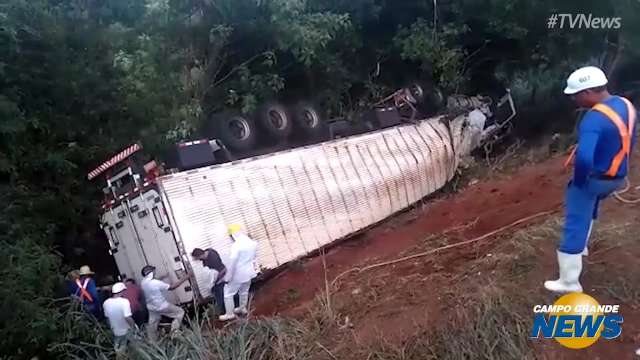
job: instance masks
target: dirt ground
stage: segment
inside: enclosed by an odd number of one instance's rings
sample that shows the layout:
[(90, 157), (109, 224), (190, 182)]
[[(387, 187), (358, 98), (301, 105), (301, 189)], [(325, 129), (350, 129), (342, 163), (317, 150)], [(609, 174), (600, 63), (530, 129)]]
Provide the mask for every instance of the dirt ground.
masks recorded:
[[(404, 346), (418, 334), (430, 333), (472, 308), (477, 300), (490, 288), (499, 288), (503, 297), (524, 300), (524, 306), (517, 309), (523, 318), (533, 319), (531, 308), (536, 304), (553, 303), (557, 297), (543, 289), (543, 281), (557, 277), (555, 250), (562, 221), (562, 205), (564, 190), (570, 174), (563, 169), (564, 157), (556, 156), (509, 171), (479, 175), (453, 194), (442, 194), (330, 249), (325, 255), (299, 261), (258, 288), (254, 305), (257, 316), (304, 317), (328, 287), (331, 294), (331, 307), (336, 314), (340, 331), (327, 338), (328, 358), (359, 358), (354, 349), (376, 347), (384, 339), (385, 344)], [(622, 336), (614, 341), (601, 340), (588, 349), (578, 351), (565, 349), (553, 340), (530, 340), (536, 358), (549, 359), (632, 359), (634, 350), (640, 346), (640, 291), (638, 261), (640, 247), (635, 241), (640, 230), (640, 204), (629, 205), (610, 199), (605, 202), (592, 239), (591, 254), (585, 261), (582, 280), (585, 291), (603, 304), (621, 304), (624, 320)], [(440, 246), (476, 238), (532, 215), (538, 216), (515, 227), (469, 245), (361, 272), (356, 270), (343, 275), (345, 271), (435, 249)], [(640, 182), (640, 172), (637, 167), (630, 177), (632, 182)], [(640, 191), (633, 190), (624, 196), (640, 198)], [(640, 163), (640, 156), (635, 156), (635, 164)]]

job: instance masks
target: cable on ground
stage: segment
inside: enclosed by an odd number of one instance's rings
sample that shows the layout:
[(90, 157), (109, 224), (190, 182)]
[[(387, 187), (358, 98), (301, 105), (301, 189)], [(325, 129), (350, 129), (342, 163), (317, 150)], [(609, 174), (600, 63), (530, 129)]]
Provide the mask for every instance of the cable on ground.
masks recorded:
[(372, 269), (395, 264), (413, 259), (427, 256), (446, 250), (481, 241), (502, 232), (518, 225), (540, 217), (549, 215), (557, 211), (557, 209), (542, 212), (520, 219), (493, 231), (472, 239), (448, 245), (427, 251), (393, 260), (385, 262), (374, 264), (361, 268), (355, 267), (340, 274), (332, 281), (331, 286), (334, 287), (338, 280), (344, 276), (353, 272), (361, 273)]

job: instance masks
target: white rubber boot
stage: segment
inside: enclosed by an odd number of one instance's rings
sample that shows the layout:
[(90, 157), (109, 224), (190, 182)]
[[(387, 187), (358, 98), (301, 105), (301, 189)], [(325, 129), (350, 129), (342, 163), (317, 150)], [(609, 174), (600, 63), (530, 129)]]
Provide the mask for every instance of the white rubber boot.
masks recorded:
[(248, 314), (247, 306), (249, 294), (240, 294), (239, 297), (239, 307), (235, 309), (234, 308), (234, 313), (238, 315), (245, 316)]
[(582, 254), (568, 254), (557, 251), (560, 279), (553, 281), (545, 281), (544, 285), (547, 290), (560, 293), (577, 292), (582, 292), (583, 290), (579, 280), (582, 268)]
[(588, 256), (589, 254), (588, 246), (590, 238), (592, 232), (593, 224), (593, 219), (590, 223), (590, 225), (585, 243), (585, 247), (582, 253), (583, 256)]
[(219, 316), (219, 320), (222, 321), (229, 321), (235, 319), (236, 317), (233, 311), (234, 307), (234, 300), (233, 296), (231, 297), (225, 297), (224, 300), (226, 313), (222, 315)]

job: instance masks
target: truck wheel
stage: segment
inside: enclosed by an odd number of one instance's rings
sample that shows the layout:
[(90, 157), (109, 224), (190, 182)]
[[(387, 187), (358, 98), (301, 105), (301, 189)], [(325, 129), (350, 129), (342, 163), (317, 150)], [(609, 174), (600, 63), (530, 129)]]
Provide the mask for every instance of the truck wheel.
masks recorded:
[(256, 114), (256, 119), (259, 125), (271, 139), (280, 142), (288, 137), (292, 131), (292, 121), (285, 107), (278, 103), (274, 102), (268, 102), (259, 108)]
[(417, 104), (423, 103), (426, 97), (425, 89), (421, 83), (417, 82), (413, 82), (409, 84), (408, 84), (406, 88), (408, 89), (411, 95), (415, 100)]
[(431, 105), (436, 105), (441, 106), (444, 102), (444, 95), (441, 89), (440, 89), (433, 84), (425, 81), (414, 81), (409, 83), (404, 87), (407, 88), (412, 96), (416, 101), (417, 104), (427, 103), (431, 103)]
[(237, 114), (226, 114), (214, 116), (212, 121), (216, 122), (213, 125), (216, 130), (215, 134), (223, 143), (227, 147), (236, 151), (244, 151), (251, 150), (254, 146), (256, 142), (256, 132), (257, 130), (255, 124), (251, 118)]
[(325, 134), (327, 127), (325, 122), (321, 115), (321, 114), (317, 107), (310, 103), (302, 101), (292, 107), (292, 111), (294, 124), (298, 133), (308, 138), (318, 138)]
[(425, 82), (420, 82), (416, 81), (408, 84), (406, 88), (409, 89), (411, 95), (416, 101), (416, 105), (422, 116), (431, 116), (441, 110), (445, 102), (445, 99), (442, 90), (432, 84)]

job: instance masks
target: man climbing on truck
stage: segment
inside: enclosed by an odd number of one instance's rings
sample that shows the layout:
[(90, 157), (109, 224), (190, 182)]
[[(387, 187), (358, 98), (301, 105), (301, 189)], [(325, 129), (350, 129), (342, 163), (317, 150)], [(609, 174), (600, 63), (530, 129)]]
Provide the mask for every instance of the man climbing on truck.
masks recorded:
[(590, 109), (581, 120), (578, 135), (578, 143), (565, 165), (567, 166), (575, 159), (573, 176), (567, 187), (565, 198), (565, 220), (562, 237), (557, 252), (559, 268), (559, 279), (544, 282), (545, 289), (555, 292), (583, 292), (579, 279), (582, 269), (582, 257), (588, 254), (587, 247), (593, 224), (593, 219), (597, 219), (599, 202), (607, 197), (622, 186), (628, 173), (630, 154), (635, 141), (634, 123), (636, 118), (636, 109), (630, 101), (622, 97), (610, 95), (606, 87), (608, 80), (603, 71), (596, 67), (589, 66), (578, 69), (569, 76), (564, 93), (570, 96), (578, 106)]
[(190, 274), (172, 284), (168, 284), (163, 281), (154, 278), (155, 274), (155, 266), (148, 265), (142, 268), (141, 274), (144, 278), (141, 283), (149, 315), (148, 334), (151, 340), (157, 340), (157, 329), (162, 316), (165, 316), (173, 319), (171, 325), (171, 332), (174, 333), (180, 328), (185, 313), (183, 309), (173, 304), (166, 299), (164, 292), (174, 290), (180, 286), (190, 278)]
[[(241, 315), (248, 315), (247, 306), (251, 282), (257, 275), (255, 265), (258, 243), (252, 239), (241, 231), (241, 226), (237, 224), (233, 224), (228, 227), (228, 233), (233, 243), (232, 243), (229, 257), (230, 263), (228, 270), (228, 281), (224, 289), (224, 301), (226, 312), (218, 318), (221, 321), (228, 321), (234, 319), (236, 314)], [(239, 294), (239, 307), (234, 309), (234, 295)]]

